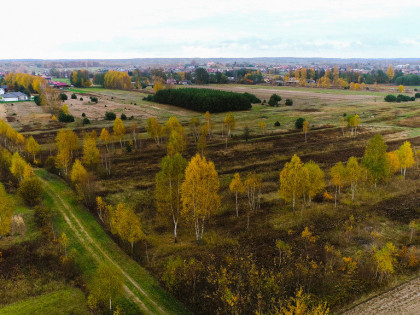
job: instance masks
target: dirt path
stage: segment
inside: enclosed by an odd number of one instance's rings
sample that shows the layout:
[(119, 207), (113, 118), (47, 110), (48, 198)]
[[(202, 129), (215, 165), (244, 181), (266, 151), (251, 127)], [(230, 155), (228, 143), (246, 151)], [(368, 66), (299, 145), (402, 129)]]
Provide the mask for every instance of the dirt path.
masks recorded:
[[(165, 310), (153, 300), (147, 292), (143, 289), (141, 284), (133, 279), (121, 266), (121, 265), (112, 258), (108, 252), (109, 249), (104, 248), (99, 242), (95, 241), (88, 231), (74, 213), (71, 206), (60, 196), (60, 191), (56, 189), (47, 181), (41, 178), (42, 182), (44, 183), (46, 192), (53, 200), (57, 210), (59, 211), (68, 225), (74, 233), (80, 242), (98, 263), (105, 261), (108, 263), (113, 265), (122, 275), (126, 284), (124, 285), (124, 289), (128, 297), (144, 312), (150, 314), (165, 314), (172, 313)], [(131, 287), (130, 289), (127, 284)]]
[(384, 315), (388, 314), (397, 315), (401, 314), (408, 315), (420, 314), (420, 277), (403, 284), (387, 292), (373, 298), (341, 314), (345, 315), (378, 314)]

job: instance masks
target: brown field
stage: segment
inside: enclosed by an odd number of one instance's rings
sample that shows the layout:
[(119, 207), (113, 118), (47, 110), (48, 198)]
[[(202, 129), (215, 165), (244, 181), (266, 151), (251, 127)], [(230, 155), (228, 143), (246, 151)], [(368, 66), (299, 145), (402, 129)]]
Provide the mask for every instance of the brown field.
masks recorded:
[[(162, 124), (171, 116), (177, 116), (188, 132), (188, 120), (194, 116), (202, 117), (201, 113), (143, 101), (144, 93), (93, 89), (76, 92), (78, 99), (66, 101), (71, 113), (77, 118), (76, 122), (67, 125), (81, 136), (83, 132), (94, 130), (99, 134), (102, 127), (112, 129), (112, 122), (102, 120), (106, 111), (114, 111), (118, 116), (124, 112), (129, 118), (132, 114), (140, 127), (137, 137), (140, 146), (129, 153), (115, 145), (111, 176), (106, 176), (101, 167), (96, 174), (98, 194), (111, 204), (126, 202), (132, 204), (143, 219), (150, 244), (149, 250), (150, 262), (145, 260), (143, 244), (135, 248), (139, 262), (147, 268), (158, 278), (162, 275), (163, 266), (169, 257), (183, 256), (205, 259), (207, 254), (222, 258), (237, 244), (245, 253), (251, 253), (260, 260), (262, 265), (269, 265), (276, 253), (273, 243), (280, 236), (290, 240), (298, 237), (301, 230), (308, 225), (319, 237), (319, 252), (326, 242), (331, 242), (349, 256), (356, 255), (358, 250), (364, 250), (391, 240), (399, 247), (407, 241), (408, 221), (419, 217), (419, 192), (420, 170), (416, 168), (408, 170), (407, 180), (403, 180), (397, 176), (387, 185), (381, 185), (375, 191), (369, 183), (359, 188), (356, 202), (352, 204), (348, 190), (341, 195), (338, 211), (329, 203), (318, 197), (310, 208), (294, 213), (278, 194), (280, 171), (293, 154), (298, 154), (304, 163), (312, 159), (327, 173), (332, 165), (340, 161), (345, 162), (351, 156), (362, 157), (368, 140), (377, 133), (381, 133), (388, 145), (388, 150), (395, 150), (407, 139), (416, 148), (420, 148), (420, 110), (419, 101), (406, 103), (387, 103), (382, 100), (386, 92), (360, 92), (348, 91), (226, 85), (209, 87), (240, 92), (250, 92), (267, 101), (272, 93), (277, 93), (283, 97), (280, 107), (270, 107), (263, 105), (254, 105), (252, 110), (234, 113), (237, 125), (227, 149), (221, 133), (222, 123), (225, 113), (211, 115), (216, 127), (205, 152), (207, 159), (213, 161), (220, 176), (222, 205), (215, 217), (207, 223), (204, 244), (199, 247), (195, 244), (191, 228), (184, 222), (180, 223), (179, 235), (180, 243), (173, 244), (171, 225), (159, 221), (155, 214), (155, 205), (153, 200), (154, 178), (160, 167), (160, 161), (166, 154), (165, 144), (159, 147), (148, 136), (145, 130), (145, 118), (156, 116)], [(0, 105), (0, 113), (6, 117), (15, 117), (11, 124), (28, 135), (32, 134), (43, 147), (42, 162), (55, 151), (53, 143), (57, 130), (66, 125), (50, 121), (48, 115), (32, 103), (19, 103), (12, 105)], [(233, 214), (234, 200), (228, 187), (233, 174), (238, 171), (243, 179), (252, 170), (263, 176), (261, 210), (251, 215), (250, 233), (245, 231), (245, 217), (242, 213), (247, 205), (245, 198), (240, 201), (241, 216), (237, 219)], [(340, 118), (344, 113), (348, 115), (357, 113), (362, 118), (357, 137), (351, 137), (347, 127), (343, 136), (339, 124)], [(375, 289), (381, 285), (371, 283), (343, 301), (332, 301), (332, 308), (336, 311), (345, 304)], [(294, 122), (299, 116), (309, 120), (311, 127), (306, 144), (302, 132), (294, 130)], [(350, 215), (356, 216), (357, 228), (343, 239), (344, 225)], [(187, 148), (183, 155), (188, 161), (196, 152), (196, 145), (189, 134)], [(80, 120), (82, 112), (92, 121), (90, 125), (82, 126)], [(250, 128), (251, 134), (249, 141), (243, 139), (244, 127)], [(258, 124), (261, 120), (267, 122), (267, 130), (263, 135)], [(89, 104), (88, 96), (99, 97), (99, 104)], [(367, 231), (379, 231), (381, 238), (377, 241)], [(294, 106), (283, 106), (285, 98), (293, 98)], [(333, 194), (333, 187), (328, 182), (326, 190)], [(277, 120), (281, 123), (281, 127), (273, 127)], [(130, 135), (126, 135), (125, 140), (130, 140)], [(332, 295), (333, 291), (322, 294)], [(78, 100), (81, 95), (85, 101)], [(125, 121), (127, 127), (131, 121)]]

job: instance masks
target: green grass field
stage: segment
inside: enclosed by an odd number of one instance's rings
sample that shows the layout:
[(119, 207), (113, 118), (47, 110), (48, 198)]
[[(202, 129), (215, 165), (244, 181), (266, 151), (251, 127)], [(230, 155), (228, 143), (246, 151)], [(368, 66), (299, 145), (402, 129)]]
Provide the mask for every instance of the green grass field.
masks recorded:
[(0, 309), (0, 315), (20, 315), (35, 314), (39, 315), (66, 314), (82, 315), (89, 314), (87, 309), (85, 295), (80, 289), (72, 288), (67, 288), (55, 292), (23, 300), (6, 306)]
[[(78, 202), (71, 188), (62, 180), (56, 176), (50, 174), (44, 170), (37, 170), (36, 173), (40, 178), (47, 182), (45, 199), (47, 204), (56, 214), (56, 221), (57, 227), (60, 233), (65, 232), (70, 240), (70, 248), (77, 250), (77, 255), (76, 260), (81, 269), (85, 279), (88, 283), (96, 268), (101, 261), (105, 261), (111, 264), (119, 271), (124, 274), (124, 283), (127, 287), (141, 302), (136, 303), (135, 299), (131, 299), (131, 313), (136, 315), (140, 310), (147, 313), (160, 314), (184, 314), (188, 313), (179, 302), (169, 295), (149, 273), (123, 252), (120, 248), (105, 232), (90, 212), (83, 207), (79, 206)], [(130, 303), (128, 299), (123, 303)], [(57, 198), (59, 195), (61, 199)]]

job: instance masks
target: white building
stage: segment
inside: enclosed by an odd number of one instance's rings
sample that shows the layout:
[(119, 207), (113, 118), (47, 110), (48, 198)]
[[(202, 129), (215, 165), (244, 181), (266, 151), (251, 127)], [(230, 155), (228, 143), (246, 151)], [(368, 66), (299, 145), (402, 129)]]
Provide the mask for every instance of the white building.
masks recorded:
[(6, 93), (1, 95), (0, 97), (0, 101), (3, 102), (23, 101), (25, 101), (29, 99), (27, 95), (21, 92), (13, 92), (11, 93)]
[(1, 95), (5, 94), (5, 90), (4, 89), (0, 87), (0, 95)]

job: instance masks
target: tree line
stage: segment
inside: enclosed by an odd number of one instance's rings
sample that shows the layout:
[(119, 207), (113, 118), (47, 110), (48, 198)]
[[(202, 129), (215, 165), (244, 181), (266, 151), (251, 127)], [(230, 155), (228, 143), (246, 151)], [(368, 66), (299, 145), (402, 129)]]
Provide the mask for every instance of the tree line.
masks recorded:
[(189, 88), (187, 89), (166, 89), (158, 91), (151, 99), (156, 102), (166, 104), (168, 104), (193, 110), (201, 112), (209, 111), (211, 113), (244, 110), (249, 110), (252, 106), (248, 97), (242, 94), (238, 93), (206, 89)]

